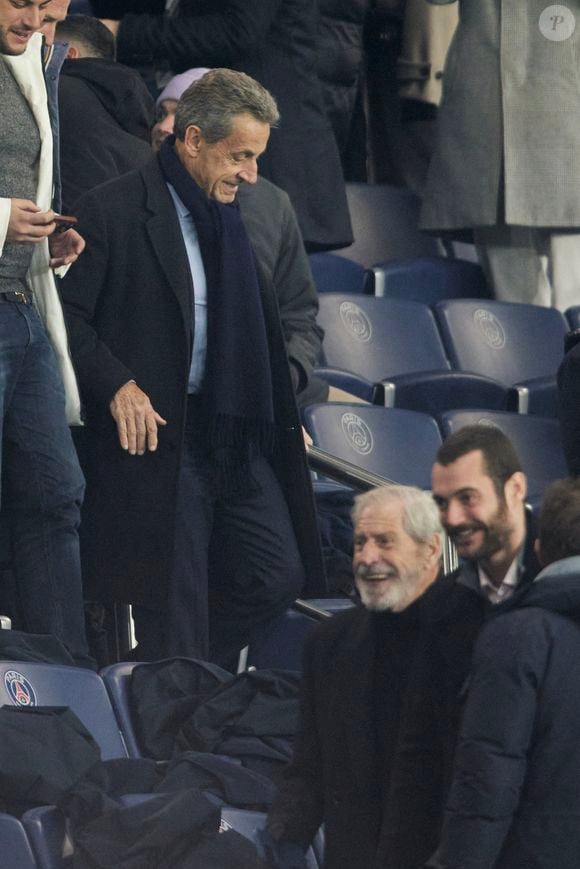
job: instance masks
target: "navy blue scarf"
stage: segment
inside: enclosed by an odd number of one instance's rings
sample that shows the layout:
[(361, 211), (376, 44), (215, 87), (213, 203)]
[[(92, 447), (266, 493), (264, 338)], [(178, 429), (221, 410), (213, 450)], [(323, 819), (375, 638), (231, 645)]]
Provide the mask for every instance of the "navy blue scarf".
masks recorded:
[(207, 282), (208, 336), (206, 367), (203, 392), (208, 421), (208, 438), (223, 485), (229, 492), (243, 484), (244, 469), (252, 455), (270, 453), (273, 448), (275, 428), (274, 423), (273, 396), (269, 349), (254, 255), (236, 203), (225, 205), (209, 198), (192, 178), (179, 159), (174, 148), (175, 136), (168, 136), (162, 144), (159, 156), (162, 171), (191, 215), (196, 228)]

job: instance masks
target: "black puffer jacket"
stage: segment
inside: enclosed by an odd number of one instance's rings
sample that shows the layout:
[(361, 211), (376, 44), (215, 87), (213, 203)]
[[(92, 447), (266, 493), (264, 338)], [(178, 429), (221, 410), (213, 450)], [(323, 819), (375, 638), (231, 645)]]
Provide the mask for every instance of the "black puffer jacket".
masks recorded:
[(577, 732), (580, 718), (580, 557), (564, 559), (541, 572), (535, 582), (518, 597), (512, 609), (497, 616), (482, 631), (475, 649), (470, 687), (456, 755), (454, 779), (449, 796), (441, 846), (430, 865), (439, 869), (576, 869), (580, 864), (580, 743)]

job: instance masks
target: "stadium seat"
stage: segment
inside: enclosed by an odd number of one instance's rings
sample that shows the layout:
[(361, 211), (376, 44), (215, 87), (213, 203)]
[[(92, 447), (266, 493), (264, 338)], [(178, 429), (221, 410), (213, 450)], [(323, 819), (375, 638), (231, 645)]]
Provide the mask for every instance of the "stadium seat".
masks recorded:
[[(253, 842), (257, 842), (257, 831), (265, 827), (266, 819), (266, 815), (262, 813), (248, 811), (226, 807), (221, 808), (221, 821), (223, 829), (232, 829)], [(323, 865), (318, 862), (314, 849), (311, 846), (306, 853), (306, 865), (307, 869), (319, 869)]]
[(334, 403), (313, 404), (305, 410), (305, 426), (312, 437), (315, 445), (336, 456), (395, 482), (429, 488), (432, 461), (442, 440), (435, 420), (426, 414), (392, 408)]
[(457, 298), (493, 298), (482, 269), (478, 264), (461, 260), (438, 257), (417, 257), (417, 258), (378, 263), (373, 266), (375, 295), (379, 297), (404, 299), (432, 305), (441, 300)]
[(567, 309), (565, 313), (566, 318), (570, 328), (572, 330), (580, 328), (580, 304)]
[(563, 314), (556, 310), (532, 305), (485, 301), (456, 300), (437, 303), (435, 313), (447, 355), (454, 369), (479, 373), (514, 388), (515, 392), (512, 407), (520, 412), (555, 417), (557, 413), (556, 373), (563, 357), (564, 339), (568, 326)]
[(505, 386), (480, 375), (452, 371), (432, 312), (426, 305), (411, 301), (329, 293), (320, 297), (318, 321), (325, 332), (319, 374), (330, 383), (372, 403), (431, 413), (459, 407), (487, 407), (491, 409), (505, 409), (509, 390)]
[(315, 619), (290, 607), (286, 612), (281, 615), (262, 632), (259, 641), (250, 644), (247, 657), (246, 666), (260, 669), (271, 668), (294, 670), (298, 671), (302, 669), (302, 651), (305, 639), (317, 623)]
[(137, 664), (133, 662), (123, 662), (111, 665), (102, 669), (100, 674), (103, 680), (120, 727), (130, 757), (137, 758), (142, 757), (137, 737), (133, 725), (130, 704), (129, 689), (132, 671)]
[(351, 182), (345, 185), (355, 240), (353, 244), (334, 253), (358, 263), (366, 268), (371, 268), (374, 263), (400, 258), (444, 255), (444, 248), (437, 239), (419, 231), (418, 222), (421, 202), (419, 197), (412, 190), (382, 184), (378, 185)]
[(73, 846), (71, 840), (66, 831), (66, 822), (64, 816), (60, 810), (53, 806), (44, 806), (27, 811), (22, 818), (22, 823), (34, 852), (38, 869), (73, 869)]
[(357, 263), (331, 253), (316, 253), (308, 256), (316, 288), (318, 293), (330, 292), (351, 293), (373, 292), (372, 275), (368, 273), (366, 269)]
[(41, 866), (36, 862), (35, 857), (24, 827), (16, 818), (8, 814), (0, 813), (0, 865), (6, 869), (37, 869)]
[(115, 715), (102, 679), (94, 672), (74, 667), (15, 661), (11, 662), (1, 661), (0, 666), (0, 705), (18, 705), (23, 707), (42, 706), (62, 706), (69, 707), (93, 736), (100, 748), (103, 760), (127, 757), (127, 751)]
[(494, 425), (501, 429), (512, 441), (520, 457), (523, 469), (528, 479), (528, 490), (529, 500), (533, 503), (537, 503), (547, 485), (554, 480), (569, 476), (561, 444), (559, 425), (557, 420), (548, 418), (504, 412), (492, 412), (484, 410), (472, 410), (470, 411), (452, 411), (442, 414), (438, 419), (442, 434), (444, 438), (466, 425), (479, 424)]

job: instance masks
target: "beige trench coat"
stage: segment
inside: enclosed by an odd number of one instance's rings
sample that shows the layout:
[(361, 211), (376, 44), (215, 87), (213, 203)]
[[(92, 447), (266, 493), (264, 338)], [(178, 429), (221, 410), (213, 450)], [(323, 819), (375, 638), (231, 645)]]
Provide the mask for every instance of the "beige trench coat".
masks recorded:
[[(459, 0), (460, 22), (446, 62), (437, 142), (428, 177), (421, 223), (424, 229), (445, 230), (494, 225), (504, 219), (508, 224), (541, 227), (580, 227), (580, 0), (566, 0), (565, 7), (576, 19), (575, 31), (563, 41), (550, 40), (540, 31), (540, 15), (550, 4), (549, 0)], [(429, 0), (443, 5), (454, 0)]]

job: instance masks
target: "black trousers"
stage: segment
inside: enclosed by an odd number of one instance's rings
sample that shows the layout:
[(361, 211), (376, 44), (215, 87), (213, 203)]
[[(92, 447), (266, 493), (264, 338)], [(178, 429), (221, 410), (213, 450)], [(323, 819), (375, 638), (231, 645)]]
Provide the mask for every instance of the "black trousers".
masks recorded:
[(204, 435), (203, 415), (198, 415), (196, 399), (190, 399), (185, 442), (179, 479), (173, 566), (166, 612), (156, 612), (135, 606), (133, 611), (140, 661), (179, 655), (211, 660), (229, 669), (240, 649), (259, 638), (260, 634), (299, 594), (304, 582), (304, 572), (284, 495), (269, 463), (262, 457), (255, 458), (250, 465), (252, 489), (221, 500), (214, 492), (211, 458)]

